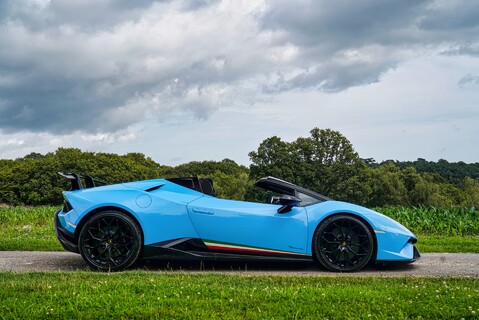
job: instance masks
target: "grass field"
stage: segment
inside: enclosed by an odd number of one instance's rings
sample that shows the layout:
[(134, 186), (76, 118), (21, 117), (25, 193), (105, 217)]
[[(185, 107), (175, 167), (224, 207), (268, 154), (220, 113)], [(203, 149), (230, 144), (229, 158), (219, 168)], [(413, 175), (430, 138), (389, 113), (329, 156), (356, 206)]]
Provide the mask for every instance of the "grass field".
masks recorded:
[[(416, 233), (419, 238), (417, 246), (420, 252), (464, 252), (479, 253), (479, 213), (471, 209), (460, 209), (414, 208), (395, 207), (391, 208), (381, 208), (377, 210), (399, 221)], [(0, 250), (53, 251), (63, 251), (55, 236), (53, 221), (53, 215), (58, 207), (43, 206), (41, 207), (0, 207)]]
[(153, 273), (136, 271), (112, 274), (79, 272), (71, 273), (0, 273), (0, 318), (18, 318), (119, 319), (123, 318), (160, 319), (181, 318), (198, 319), (202, 318), (239, 319), (349, 319), (360, 318), (383, 319), (387, 318), (404, 319), (444, 319), (477, 318), (479, 314), (479, 279), (367, 278), (346, 277), (336, 278), (267, 276), (234, 276), (206, 274), (183, 274)]

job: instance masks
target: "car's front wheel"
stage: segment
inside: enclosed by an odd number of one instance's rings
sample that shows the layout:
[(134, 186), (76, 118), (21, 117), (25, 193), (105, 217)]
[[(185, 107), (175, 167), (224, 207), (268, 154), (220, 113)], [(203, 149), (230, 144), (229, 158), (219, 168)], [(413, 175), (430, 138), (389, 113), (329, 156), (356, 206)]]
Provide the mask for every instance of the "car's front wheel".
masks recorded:
[(372, 256), (374, 249), (374, 238), (368, 226), (361, 220), (355, 217), (348, 215), (336, 215), (325, 220), (316, 230), (313, 239), (313, 253), (315, 258), (321, 265), (330, 270), (338, 272), (347, 272), (356, 271), (362, 268), (368, 263)]
[(89, 219), (81, 229), (79, 237), (79, 247), (82, 258), (93, 268), (104, 271), (119, 271), (127, 268), (137, 261), (141, 253), (143, 242), (142, 234), (136, 222), (128, 216), (122, 213), (115, 211), (106, 211), (95, 215)]

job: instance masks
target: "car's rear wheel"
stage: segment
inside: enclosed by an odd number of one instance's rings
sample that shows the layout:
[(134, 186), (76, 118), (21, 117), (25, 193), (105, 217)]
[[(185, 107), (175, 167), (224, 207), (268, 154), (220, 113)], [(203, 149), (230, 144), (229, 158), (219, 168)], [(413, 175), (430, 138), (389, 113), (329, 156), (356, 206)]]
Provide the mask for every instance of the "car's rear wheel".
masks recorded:
[(143, 241), (142, 234), (136, 222), (128, 216), (122, 213), (115, 211), (106, 211), (95, 215), (89, 219), (81, 229), (79, 237), (79, 247), (82, 258), (93, 268), (104, 271), (119, 271), (128, 268), (138, 260), (142, 250)]
[(325, 220), (316, 230), (313, 239), (313, 253), (315, 258), (321, 265), (330, 270), (338, 272), (347, 272), (356, 271), (362, 268), (368, 263), (372, 256), (374, 249), (374, 238), (368, 226), (361, 220), (355, 217), (348, 215), (336, 215)]

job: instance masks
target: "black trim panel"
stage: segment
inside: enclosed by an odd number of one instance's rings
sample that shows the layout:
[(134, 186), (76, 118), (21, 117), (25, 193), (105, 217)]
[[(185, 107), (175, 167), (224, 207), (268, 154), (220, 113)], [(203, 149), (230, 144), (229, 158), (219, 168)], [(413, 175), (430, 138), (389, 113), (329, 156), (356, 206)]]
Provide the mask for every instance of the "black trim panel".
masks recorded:
[(412, 261), (415, 261), (421, 258), (421, 256), (417, 248), (414, 245), (414, 251), (413, 258), (414, 260)]
[(83, 184), (81, 179), (83, 179), (87, 188), (93, 188), (100, 185), (106, 185), (107, 183), (103, 181), (94, 178), (88, 175), (83, 176), (75, 173), (66, 173), (58, 172), (58, 174), (67, 179), (71, 181), (71, 187), (70, 191), (80, 190), (84, 188)]
[(188, 260), (201, 260), (205, 259), (209, 260), (252, 261), (313, 261), (312, 256), (293, 256), (286, 254), (271, 254), (269, 255), (257, 253), (238, 253), (238, 251), (229, 252), (225, 250), (212, 250), (207, 247), (201, 239), (191, 238), (181, 238), (168, 241), (162, 242), (144, 246), (143, 259), (173, 259), (177, 260), (181, 259)]

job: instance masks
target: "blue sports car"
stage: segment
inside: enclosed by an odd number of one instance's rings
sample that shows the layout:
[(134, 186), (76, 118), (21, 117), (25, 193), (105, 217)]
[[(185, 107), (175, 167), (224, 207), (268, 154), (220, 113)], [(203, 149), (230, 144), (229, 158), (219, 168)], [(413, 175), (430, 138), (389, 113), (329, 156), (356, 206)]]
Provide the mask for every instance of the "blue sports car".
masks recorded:
[(89, 176), (81, 176), (74, 173), (60, 174), (71, 181), (72, 190), (63, 192), (64, 206), (55, 215), (56, 234), (63, 247), (69, 251), (80, 253), (85, 262), (94, 269), (109, 271), (118, 271), (129, 267), (142, 258), (184, 259), (233, 259), (245, 261), (258, 260), (313, 260), (329, 270), (340, 272), (357, 271), (370, 262), (383, 262), (394, 261), (413, 262), (421, 256), (414, 245), (418, 238), (401, 224), (377, 212), (357, 205), (333, 200), (317, 193), (273, 177), (266, 177), (258, 180), (255, 185), (269, 192), (264, 203), (229, 200), (215, 197), (212, 179), (199, 179), (195, 177), (151, 180), (100, 186), (98, 181)]

